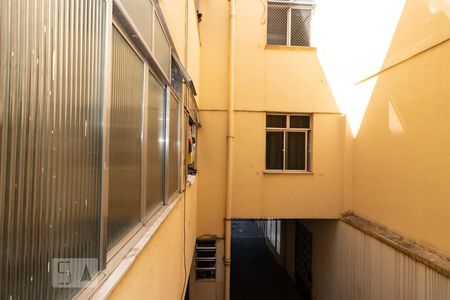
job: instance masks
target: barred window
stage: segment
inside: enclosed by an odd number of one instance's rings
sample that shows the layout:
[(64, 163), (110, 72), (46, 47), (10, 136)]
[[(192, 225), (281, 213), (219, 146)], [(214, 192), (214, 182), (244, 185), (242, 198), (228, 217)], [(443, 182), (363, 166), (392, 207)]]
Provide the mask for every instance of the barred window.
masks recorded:
[(314, 0), (268, 0), (267, 33), (267, 45), (311, 46), (311, 21), (315, 5)]

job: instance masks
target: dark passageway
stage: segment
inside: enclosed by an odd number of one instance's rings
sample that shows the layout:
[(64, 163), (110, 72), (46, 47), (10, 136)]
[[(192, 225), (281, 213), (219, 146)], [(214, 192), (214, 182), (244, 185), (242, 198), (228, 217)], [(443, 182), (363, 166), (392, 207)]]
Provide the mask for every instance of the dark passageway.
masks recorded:
[(250, 221), (233, 221), (232, 230), (232, 253), (231, 276), (231, 300), (289, 300), (293, 299), (298, 300), (300, 297), (292, 281), (284, 268), (280, 267), (254, 222)]

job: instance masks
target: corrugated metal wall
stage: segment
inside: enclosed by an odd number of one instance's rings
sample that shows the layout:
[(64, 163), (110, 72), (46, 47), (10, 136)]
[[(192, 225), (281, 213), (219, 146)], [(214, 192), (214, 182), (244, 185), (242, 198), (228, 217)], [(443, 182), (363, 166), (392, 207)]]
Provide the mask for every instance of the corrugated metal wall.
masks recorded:
[(353, 299), (358, 300), (363, 299), (372, 300), (392, 299), (425, 300), (450, 300), (450, 279), (370, 236), (340, 221), (302, 221), (304, 225), (313, 232), (313, 294), (316, 299)]
[(64, 298), (74, 294), (77, 289), (52, 289), (51, 284), (51, 259), (61, 257), (80, 257), (99, 258), (99, 214), (101, 179), (101, 110), (101, 76), (104, 35), (105, 1), (101, 0), (28, 0), (0, 0), (0, 56), (0, 109), (1, 138), (0, 225), (1, 275), (0, 299), (41, 299)]
[(120, 240), (140, 219), (141, 175), (141, 141), (143, 104), (144, 64), (118, 30), (114, 26), (112, 44), (112, 83), (110, 133), (110, 165), (108, 238), (108, 250)]

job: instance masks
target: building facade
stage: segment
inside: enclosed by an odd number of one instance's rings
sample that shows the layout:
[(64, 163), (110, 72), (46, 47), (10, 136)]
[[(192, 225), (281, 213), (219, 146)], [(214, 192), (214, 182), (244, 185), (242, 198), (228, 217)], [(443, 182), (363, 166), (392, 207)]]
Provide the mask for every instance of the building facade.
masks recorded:
[(293, 281), (297, 280), (295, 266), (296, 235), (301, 231), (311, 236), (311, 291), (313, 299), (450, 299), (450, 220), (449, 215), (450, 137), (450, 4), (445, 0), (358, 1), (302, 0), (178, 0), (12, 1), (0, 0), (0, 86), (1, 112), (0, 299), (63, 299), (76, 297), (98, 299), (229, 299), (231, 255), (231, 222), (235, 219), (257, 220), (278, 262), (286, 269)]

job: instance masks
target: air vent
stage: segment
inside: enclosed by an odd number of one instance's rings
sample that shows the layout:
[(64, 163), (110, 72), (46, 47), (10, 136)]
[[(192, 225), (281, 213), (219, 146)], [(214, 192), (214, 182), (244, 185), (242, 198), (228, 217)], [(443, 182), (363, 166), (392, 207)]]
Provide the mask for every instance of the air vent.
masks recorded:
[(216, 280), (216, 240), (197, 240), (196, 245), (196, 280)]

